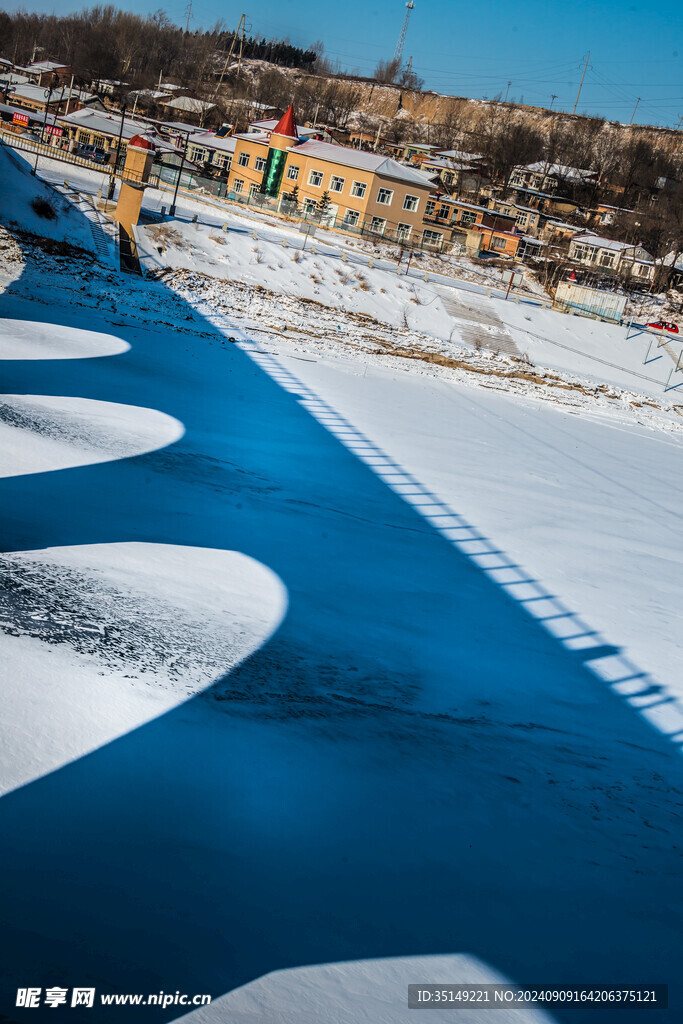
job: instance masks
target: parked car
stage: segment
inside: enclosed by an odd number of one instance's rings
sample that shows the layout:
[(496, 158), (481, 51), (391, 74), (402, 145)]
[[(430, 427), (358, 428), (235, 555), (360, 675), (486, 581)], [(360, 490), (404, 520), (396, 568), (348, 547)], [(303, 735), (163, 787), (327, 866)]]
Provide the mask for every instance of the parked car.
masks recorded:
[(105, 164), (109, 162), (110, 156), (106, 151), (96, 146), (93, 150), (91, 157), (92, 160), (98, 163)]
[(649, 323), (645, 326), (649, 328), (659, 329), (675, 334), (679, 334), (679, 327), (674, 323), (660, 320), (658, 321)]

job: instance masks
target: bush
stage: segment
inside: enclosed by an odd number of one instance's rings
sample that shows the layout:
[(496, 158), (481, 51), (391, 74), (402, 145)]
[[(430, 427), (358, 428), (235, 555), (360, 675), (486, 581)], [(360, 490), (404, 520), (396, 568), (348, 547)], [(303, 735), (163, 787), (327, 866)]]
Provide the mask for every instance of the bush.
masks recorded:
[(47, 199), (36, 197), (30, 203), (31, 207), (38, 217), (51, 221), (57, 219), (57, 214), (54, 208)]

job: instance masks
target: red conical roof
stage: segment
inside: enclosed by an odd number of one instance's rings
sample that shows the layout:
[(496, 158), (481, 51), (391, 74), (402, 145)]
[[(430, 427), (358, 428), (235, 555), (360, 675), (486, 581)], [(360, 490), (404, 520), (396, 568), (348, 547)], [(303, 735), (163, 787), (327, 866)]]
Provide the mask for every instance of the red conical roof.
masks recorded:
[(147, 137), (141, 134), (136, 134), (129, 140), (128, 146), (131, 147), (155, 151), (156, 147)]
[(273, 130), (272, 134), (297, 139), (298, 137), (295, 121), (293, 104), (289, 106), (276, 126)]

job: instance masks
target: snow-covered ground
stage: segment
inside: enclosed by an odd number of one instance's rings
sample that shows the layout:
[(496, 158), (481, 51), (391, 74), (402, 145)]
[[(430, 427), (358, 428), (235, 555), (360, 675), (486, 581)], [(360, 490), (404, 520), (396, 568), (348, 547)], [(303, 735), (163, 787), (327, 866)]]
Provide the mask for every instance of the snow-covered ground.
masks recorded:
[[(681, 642), (674, 627), (682, 590), (679, 548), (681, 422), (674, 393), (662, 393), (671, 354), (642, 368), (643, 340), (596, 323), (416, 282), (379, 268), (345, 268), (340, 258), (293, 254), (278, 238), (257, 240), (227, 231), (225, 247), (187, 219), (172, 226), (160, 280), (120, 277), (105, 263), (17, 236), (0, 237), (0, 334), (5, 416), (0, 441), (3, 560), (0, 653), (7, 678), (0, 832), (4, 951), (0, 1013), (22, 1021), (28, 1012), (13, 1006), (18, 985), (94, 985), (99, 992), (209, 992), (219, 1001), (195, 1020), (401, 1020), (409, 983), (505, 978), (525, 983), (670, 984), (671, 1009), (657, 1018), (667, 1024), (680, 1020), (682, 726)], [(642, 1012), (556, 1009), (545, 1020), (641, 1023)], [(150, 1008), (105, 1009), (70, 1009), (72, 1021), (149, 1019)], [(12, 219), (28, 228), (31, 183), (22, 178)], [(71, 231), (72, 212), (57, 215), (54, 239), (68, 243)], [(296, 991), (311, 1001), (309, 1017), (291, 1007)], [(416, 967), (454, 974), (410, 977)]]

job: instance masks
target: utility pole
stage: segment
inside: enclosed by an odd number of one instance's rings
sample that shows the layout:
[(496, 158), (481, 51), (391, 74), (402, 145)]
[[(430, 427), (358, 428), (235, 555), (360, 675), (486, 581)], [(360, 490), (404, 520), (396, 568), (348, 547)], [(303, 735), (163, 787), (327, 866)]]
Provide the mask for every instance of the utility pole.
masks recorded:
[(185, 32), (188, 33), (189, 29), (189, 22), (191, 13), (192, 5), (192, 0), (189, 1), (187, 8), (187, 12), (186, 27)]
[(629, 124), (633, 124), (634, 117), (641, 99), (642, 98), (638, 97), (630, 120)]
[(588, 52), (582, 76), (572, 114), (575, 114), (581, 92), (587, 69), (590, 57), (590, 52)]
[(502, 102), (506, 103), (508, 98), (509, 91), (512, 83), (511, 81), (508, 81), (504, 101)]
[(558, 94), (551, 94), (551, 101), (550, 108), (548, 109), (552, 110), (553, 109), (554, 101), (557, 97)]
[(238, 76), (239, 74), (239, 63), (241, 61), (246, 15), (242, 14), (236, 30), (235, 30), (229, 50), (214, 93), (213, 98), (215, 100), (221, 86), (226, 73), (235, 48), (238, 36), (240, 36), (240, 49), (238, 67)]

